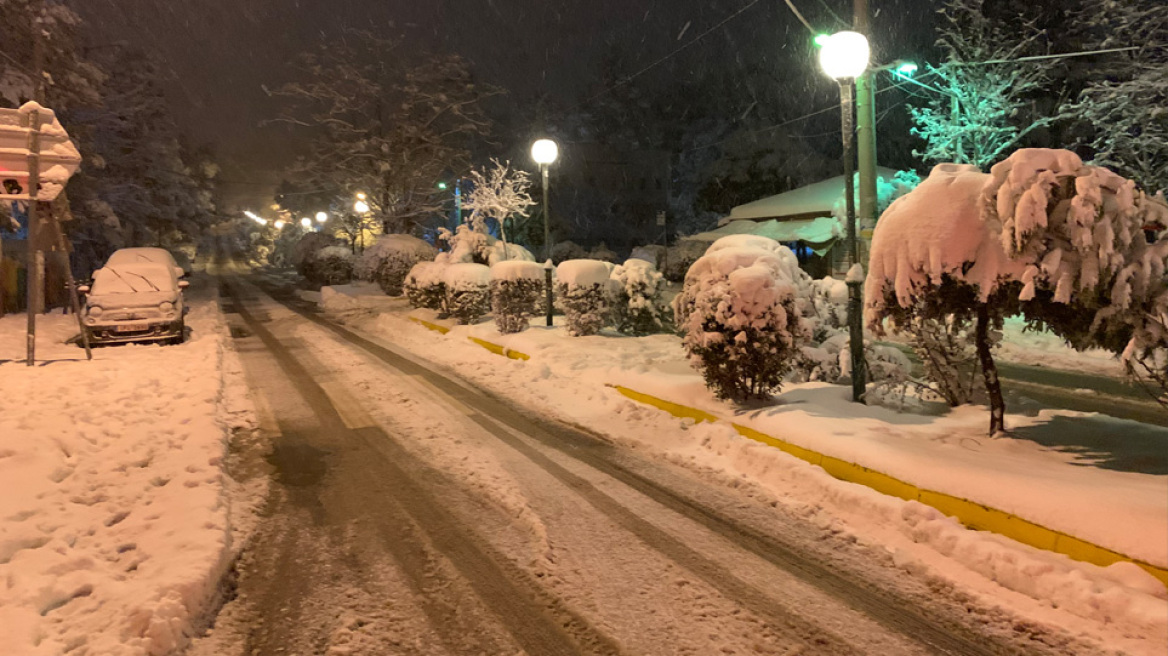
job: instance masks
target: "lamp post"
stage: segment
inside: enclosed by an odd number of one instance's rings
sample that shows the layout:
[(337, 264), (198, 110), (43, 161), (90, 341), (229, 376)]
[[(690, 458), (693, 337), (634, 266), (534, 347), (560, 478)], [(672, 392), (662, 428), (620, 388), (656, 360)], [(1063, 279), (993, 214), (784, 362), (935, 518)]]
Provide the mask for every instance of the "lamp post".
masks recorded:
[(317, 222), (322, 224), (327, 222), (328, 218), (328, 212), (320, 211), (315, 214), (315, 218)]
[(531, 152), (533, 160), (540, 165), (543, 196), (544, 239), (546, 310), (546, 325), (550, 328), (553, 324), (552, 271), (550, 265), (550, 252), (551, 248), (550, 235), (549, 196), (549, 166), (558, 158), (558, 145), (550, 139), (541, 139), (534, 142)]
[(866, 365), (864, 357), (862, 316), (862, 287), (864, 277), (859, 255), (853, 175), (855, 163), (854, 142), (854, 104), (855, 80), (868, 68), (870, 53), (867, 37), (857, 32), (843, 31), (818, 40), (820, 46), (819, 61), (825, 73), (839, 83), (841, 95), (841, 123), (847, 231), (850, 267), (846, 279), (849, 293), (848, 316), (851, 358), (853, 401), (862, 403), (866, 388)]

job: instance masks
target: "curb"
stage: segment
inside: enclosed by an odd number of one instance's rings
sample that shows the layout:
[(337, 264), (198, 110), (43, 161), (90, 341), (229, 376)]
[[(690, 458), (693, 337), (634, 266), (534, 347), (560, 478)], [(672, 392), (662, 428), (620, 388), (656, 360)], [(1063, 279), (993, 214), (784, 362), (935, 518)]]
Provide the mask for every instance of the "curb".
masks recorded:
[[(777, 448), (795, 457), (817, 466), (836, 479), (861, 485), (890, 496), (921, 503), (957, 520), (970, 529), (995, 533), (1036, 548), (1064, 555), (1074, 560), (1106, 567), (1117, 562), (1130, 562), (1140, 567), (1168, 587), (1168, 569), (1161, 568), (1059, 531), (1053, 530), (1012, 514), (959, 497), (919, 487), (878, 471), (796, 445), (734, 422), (728, 422), (741, 436)], [(710, 413), (671, 402), (618, 385), (609, 386), (632, 400), (655, 407), (680, 418), (690, 418), (700, 423), (725, 421)]]
[[(995, 533), (1035, 548), (1064, 555), (1071, 559), (1104, 567), (1120, 562), (1130, 562), (1145, 570), (1168, 588), (1168, 570), (1125, 555), (1059, 531), (1053, 530), (1017, 516), (967, 499), (919, 487), (878, 471), (802, 447), (731, 421), (730, 425), (743, 437), (781, 450), (799, 459), (821, 468), (834, 478), (864, 486), (886, 495), (921, 503), (957, 520), (970, 529)], [(609, 386), (631, 400), (660, 409), (678, 418), (691, 419), (697, 423), (726, 421), (712, 413), (669, 401), (622, 386)], [(494, 353), (516, 360), (530, 360), (529, 355), (474, 337), (467, 337), (471, 341)], [(427, 328), (445, 335), (449, 328), (410, 316), (410, 320)]]

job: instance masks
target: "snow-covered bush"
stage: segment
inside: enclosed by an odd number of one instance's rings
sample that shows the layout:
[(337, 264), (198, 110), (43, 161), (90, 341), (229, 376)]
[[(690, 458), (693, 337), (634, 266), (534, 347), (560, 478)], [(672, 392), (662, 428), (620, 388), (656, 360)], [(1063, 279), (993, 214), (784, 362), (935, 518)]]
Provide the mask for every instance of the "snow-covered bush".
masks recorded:
[(952, 407), (974, 402), (978, 390), (977, 379), (979, 369), (972, 325), (967, 321), (953, 315), (935, 318), (918, 315), (911, 318), (908, 327), (913, 351), (921, 362), (925, 377), (933, 391)]
[(444, 276), (446, 265), (436, 262), (426, 262), (416, 263), (410, 270), (403, 283), (403, 290), (411, 305), (416, 308), (430, 309), (441, 312), (445, 311), (446, 291), (444, 280)]
[(605, 325), (608, 312), (608, 305), (606, 295), (610, 274), (610, 264), (595, 260), (580, 259), (564, 261), (557, 268), (557, 277), (556, 290), (565, 313), (569, 334), (576, 336), (583, 336), (595, 334)]
[(787, 269), (779, 256), (767, 249), (739, 246), (720, 248), (701, 257), (687, 273), (683, 290), (674, 300), (675, 317), (692, 365), (701, 371), (707, 384), (719, 398), (742, 400), (752, 397), (764, 397), (780, 387), (784, 375), (794, 362), (805, 339), (805, 329), (796, 307), (796, 286), (787, 276)]
[(587, 259), (597, 260), (612, 263), (618, 262), (618, 254), (608, 248), (607, 244), (602, 242), (601, 244), (593, 248), (588, 255)]
[(665, 263), (665, 258), (667, 250), (665, 246), (649, 244), (651, 245), (640, 246), (633, 249), (630, 255), (630, 259), (640, 259), (652, 263), (654, 267), (660, 271)]
[(473, 263), (459, 263), (446, 266), (443, 277), (446, 293), (447, 311), (461, 324), (473, 324), (490, 311), (490, 270), (487, 266)]
[(416, 263), (433, 260), (437, 254), (436, 249), (425, 241), (410, 235), (402, 234), (388, 234), (380, 237), (362, 253), (354, 268), (354, 275), (360, 279), (377, 283), (387, 295), (399, 297), (402, 293), (402, 285), (408, 273)]
[(651, 263), (641, 259), (630, 258), (625, 264), (615, 267), (611, 274), (610, 280), (616, 283), (612, 299), (612, 317), (616, 329), (622, 333), (634, 335), (644, 335), (666, 330), (670, 323), (671, 311), (663, 299), (666, 284), (663, 276)]
[(450, 263), (476, 263), (490, 265), (506, 260), (534, 261), (534, 257), (525, 247), (512, 243), (506, 243), (484, 232), (474, 229), (471, 224), (462, 224), (452, 233), (444, 228), (439, 231), (440, 237), (450, 245), (451, 251), (443, 254), (444, 260)]
[(565, 261), (577, 259), (584, 259), (588, 257), (588, 251), (578, 244), (571, 241), (564, 241), (554, 244), (551, 250), (551, 260), (557, 265)]
[(665, 263), (661, 270), (667, 281), (674, 282), (682, 282), (685, 278), (688, 271), (696, 261), (705, 254), (708, 244), (699, 241), (683, 239), (666, 249)]
[(504, 334), (521, 332), (529, 326), (529, 319), (535, 314), (539, 300), (544, 294), (544, 267), (538, 263), (525, 261), (503, 261), (491, 267), (491, 307), (499, 332)]
[(323, 248), (307, 259), (304, 271), (305, 278), (312, 282), (323, 286), (343, 284), (351, 282), (354, 262), (354, 257), (347, 247), (334, 245)]
[(311, 261), (320, 250), (338, 243), (335, 239), (325, 233), (310, 232), (301, 237), (291, 250), (287, 264), (294, 266), (302, 276), (308, 277), (307, 268)]

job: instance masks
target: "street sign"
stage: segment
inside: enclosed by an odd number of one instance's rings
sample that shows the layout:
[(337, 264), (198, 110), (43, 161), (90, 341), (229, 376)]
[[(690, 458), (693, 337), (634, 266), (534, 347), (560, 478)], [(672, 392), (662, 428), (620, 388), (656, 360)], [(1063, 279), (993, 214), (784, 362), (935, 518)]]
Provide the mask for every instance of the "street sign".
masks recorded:
[(666, 224), (666, 211), (658, 211), (656, 215), (656, 225), (659, 227), (664, 227)]
[[(0, 109), (0, 200), (29, 200), (29, 136), (35, 126), (39, 135), (39, 184), (36, 198), (41, 201), (50, 201), (56, 198), (81, 162), (81, 156), (52, 110), (45, 108), (34, 102), (30, 102), (17, 109)], [(34, 110), (37, 114), (37, 125), (30, 127), (30, 115)]]

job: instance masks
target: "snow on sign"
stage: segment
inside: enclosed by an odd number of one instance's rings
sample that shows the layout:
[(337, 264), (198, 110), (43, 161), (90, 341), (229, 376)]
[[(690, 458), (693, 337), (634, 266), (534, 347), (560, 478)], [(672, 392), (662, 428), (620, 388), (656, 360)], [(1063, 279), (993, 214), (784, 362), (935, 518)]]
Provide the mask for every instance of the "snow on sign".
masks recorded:
[(0, 200), (29, 200), (28, 177), (30, 118), (32, 112), (37, 112), (37, 129), (40, 135), (39, 144), (39, 184), (37, 198), (42, 201), (54, 200), (80, 164), (81, 156), (52, 110), (45, 108), (34, 102), (28, 102), (18, 109), (0, 109)]

